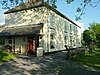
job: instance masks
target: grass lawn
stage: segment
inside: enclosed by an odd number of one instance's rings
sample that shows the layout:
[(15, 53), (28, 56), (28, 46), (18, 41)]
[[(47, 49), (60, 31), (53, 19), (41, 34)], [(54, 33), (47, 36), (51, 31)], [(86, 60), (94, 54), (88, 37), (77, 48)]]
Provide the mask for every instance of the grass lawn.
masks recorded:
[(13, 54), (0, 50), (0, 63), (2, 63), (13, 60), (15, 58), (16, 58)]
[(100, 50), (94, 50), (96, 51), (92, 51), (94, 52), (90, 54), (88, 53), (85, 55), (77, 55), (77, 56), (72, 58), (73, 61), (79, 62), (83, 64), (93, 68), (99, 71), (100, 71)]

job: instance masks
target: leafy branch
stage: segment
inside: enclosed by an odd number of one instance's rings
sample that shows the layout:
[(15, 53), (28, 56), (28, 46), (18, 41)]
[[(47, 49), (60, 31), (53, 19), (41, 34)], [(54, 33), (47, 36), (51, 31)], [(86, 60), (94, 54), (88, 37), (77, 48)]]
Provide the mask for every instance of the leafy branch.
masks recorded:
[(100, 2), (100, 0), (94, 0), (96, 1), (92, 0), (82, 0), (81, 4), (79, 4), (83, 7), (78, 7), (76, 12), (80, 13), (79, 14), (79, 16), (76, 16), (76, 21), (79, 20), (81, 20), (81, 16), (85, 14), (85, 8), (88, 6), (97, 7)]
[(1, 0), (0, 2), (2, 6), (2, 9), (10, 9), (15, 6), (24, 2), (24, 0)]

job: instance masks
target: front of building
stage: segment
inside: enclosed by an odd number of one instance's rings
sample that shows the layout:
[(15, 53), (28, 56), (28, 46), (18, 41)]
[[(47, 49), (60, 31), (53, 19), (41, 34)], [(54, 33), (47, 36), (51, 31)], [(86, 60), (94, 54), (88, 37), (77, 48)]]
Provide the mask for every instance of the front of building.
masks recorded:
[[(18, 6), (6, 12), (5, 11), (6, 20), (5, 18), (5, 23), (6, 27), (1, 31), (0, 36), (5, 37), (5, 45), (11, 45), (14, 52), (18, 52), (22, 54), (28, 53), (28, 52), (32, 54), (37, 55), (37, 53), (42, 52), (40, 53), (46, 52), (44, 53), (50, 52), (64, 50), (65, 48), (64, 46), (66, 45), (71, 48), (74, 48), (81, 47), (81, 32), (80, 34), (81, 28), (79, 26), (65, 16), (55, 9), (47, 4), (43, 2), (40, 2), (40, 4), (33, 6), (29, 7), (25, 7), (25, 4), (28, 5), (27, 3), (24, 3), (24, 7), (23, 10), (21, 6)], [(40, 52), (39, 50), (40, 48)]]

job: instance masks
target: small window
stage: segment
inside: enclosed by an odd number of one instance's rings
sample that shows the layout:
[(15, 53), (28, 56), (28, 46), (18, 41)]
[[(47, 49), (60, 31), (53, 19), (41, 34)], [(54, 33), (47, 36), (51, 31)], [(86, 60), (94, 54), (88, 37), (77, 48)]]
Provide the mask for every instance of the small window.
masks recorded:
[(65, 21), (64, 28), (66, 31), (67, 29), (67, 23)]
[(66, 35), (64, 38), (65, 44), (66, 46)]
[(54, 38), (54, 34), (51, 34), (50, 37), (50, 48), (52, 49), (56, 47), (53, 45), (55, 45)]
[(70, 31), (72, 31), (72, 24), (70, 24)]
[(72, 40), (70, 40), (70, 44), (72, 47)]
[(12, 37), (8, 37), (8, 44), (12, 44)]
[(54, 35), (52, 33), (50, 37), (51, 39), (52, 41), (54, 39)]
[(52, 13), (50, 16), (50, 25), (52, 28), (53, 25), (53, 21), (54, 23), (53, 19), (54, 21), (54, 15)]
[(76, 27), (74, 25), (74, 32), (76, 32)]

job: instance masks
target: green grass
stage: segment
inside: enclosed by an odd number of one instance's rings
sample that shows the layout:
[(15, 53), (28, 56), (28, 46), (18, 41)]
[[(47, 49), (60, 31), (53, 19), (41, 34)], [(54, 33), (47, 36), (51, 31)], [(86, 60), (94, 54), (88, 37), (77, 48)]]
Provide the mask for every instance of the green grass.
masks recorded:
[(88, 53), (84, 55), (76, 55), (76, 57), (73, 57), (72, 60), (78, 62), (82, 63), (83, 64), (93, 68), (99, 71), (100, 71), (100, 50), (94, 50), (96, 51), (92, 51), (94, 52), (90, 54)]
[(15, 55), (7, 52), (3, 51), (0, 50), (0, 63), (2, 63), (10, 61), (14, 59), (15, 57), (16, 59)]

